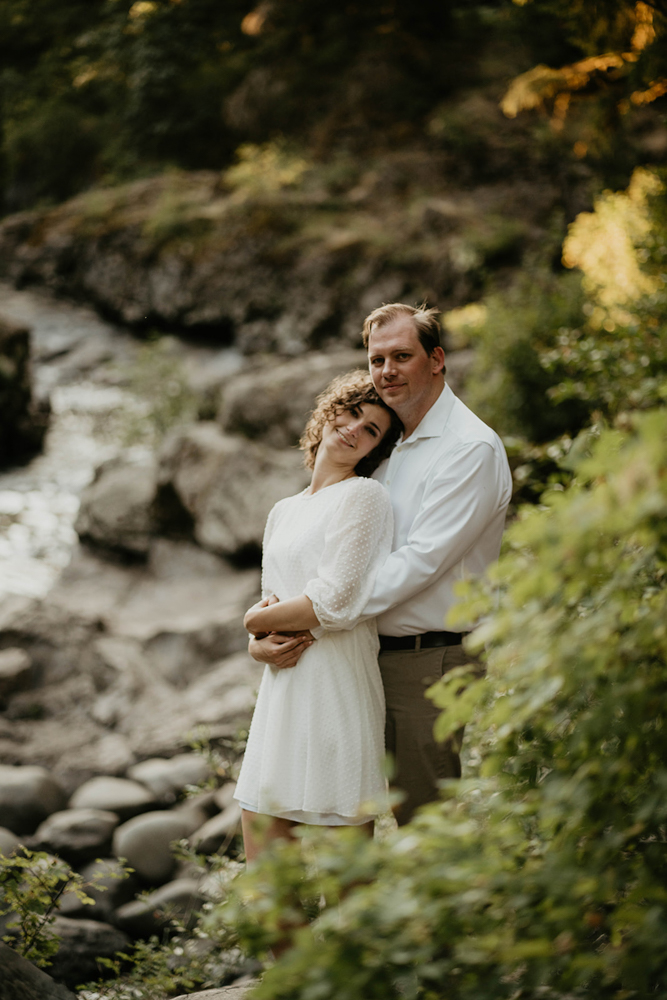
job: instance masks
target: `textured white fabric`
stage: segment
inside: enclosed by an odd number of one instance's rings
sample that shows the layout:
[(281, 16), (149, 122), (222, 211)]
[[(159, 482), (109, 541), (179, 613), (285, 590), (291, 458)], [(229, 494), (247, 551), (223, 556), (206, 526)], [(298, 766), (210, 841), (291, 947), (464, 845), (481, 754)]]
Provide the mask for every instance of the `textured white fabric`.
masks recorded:
[(512, 493), (512, 480), (506, 453), (500, 438), (455, 396), (447, 385), (411, 436), (399, 443), (373, 476), (388, 489), (394, 513), (393, 551), (376, 576), (374, 590), (363, 614), (376, 617), (379, 634), (396, 636), (409, 635), (448, 628), (445, 617), (456, 601), (455, 586), (460, 580), (480, 575), (499, 555), (506, 511)]
[(306, 593), (323, 628), (316, 631), (322, 636), (305, 651), (294, 668), (281, 670), (265, 667), (235, 797), (249, 810), (304, 822), (329, 824), (362, 822), (366, 817), (359, 812), (367, 801), (382, 802), (385, 796), (384, 761), (384, 696), (377, 662), (378, 644), (375, 622), (370, 620), (355, 624), (371, 593), (375, 572), (389, 554), (393, 530), (392, 508), (385, 489), (373, 480), (353, 477), (311, 494), (303, 493), (280, 501), (269, 514), (264, 539), (262, 595), (276, 594), (280, 601)]

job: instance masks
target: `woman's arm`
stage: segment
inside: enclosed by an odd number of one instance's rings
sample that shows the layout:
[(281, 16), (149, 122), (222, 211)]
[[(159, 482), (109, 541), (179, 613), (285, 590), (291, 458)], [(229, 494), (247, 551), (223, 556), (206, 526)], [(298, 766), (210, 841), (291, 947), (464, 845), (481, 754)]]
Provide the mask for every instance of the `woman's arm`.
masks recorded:
[(244, 628), (255, 635), (261, 633), (304, 630), (314, 628), (320, 624), (315, 614), (311, 600), (304, 595), (275, 603), (268, 606), (262, 606), (264, 601), (248, 609), (244, 617)]

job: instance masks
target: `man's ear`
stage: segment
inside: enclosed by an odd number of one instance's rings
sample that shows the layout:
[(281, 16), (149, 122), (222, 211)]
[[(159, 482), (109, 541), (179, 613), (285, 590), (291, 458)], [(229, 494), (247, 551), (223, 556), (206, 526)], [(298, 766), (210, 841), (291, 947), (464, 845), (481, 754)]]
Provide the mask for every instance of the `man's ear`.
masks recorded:
[(440, 346), (436, 346), (431, 355), (433, 366), (432, 370), (434, 375), (442, 371), (445, 365), (445, 354), (443, 348)]

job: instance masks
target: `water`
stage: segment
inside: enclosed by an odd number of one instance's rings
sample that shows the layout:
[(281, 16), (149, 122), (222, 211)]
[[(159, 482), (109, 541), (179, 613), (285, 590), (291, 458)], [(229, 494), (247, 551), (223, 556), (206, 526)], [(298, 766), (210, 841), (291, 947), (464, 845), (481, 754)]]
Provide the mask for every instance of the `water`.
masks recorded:
[[(83, 489), (92, 480), (96, 466), (127, 449), (125, 439), (127, 414), (141, 414), (144, 402), (127, 389), (127, 373), (142, 347), (127, 330), (101, 320), (91, 308), (57, 300), (43, 290), (18, 291), (0, 282), (0, 315), (25, 323), (32, 328), (33, 372), (36, 391), (51, 397), (52, 417), (43, 452), (26, 465), (0, 472), (0, 600), (10, 594), (43, 597), (69, 562), (77, 537), (74, 527)], [(204, 378), (214, 380), (241, 367), (241, 359), (234, 351), (177, 344), (178, 357), (191, 382), (201, 384)]]

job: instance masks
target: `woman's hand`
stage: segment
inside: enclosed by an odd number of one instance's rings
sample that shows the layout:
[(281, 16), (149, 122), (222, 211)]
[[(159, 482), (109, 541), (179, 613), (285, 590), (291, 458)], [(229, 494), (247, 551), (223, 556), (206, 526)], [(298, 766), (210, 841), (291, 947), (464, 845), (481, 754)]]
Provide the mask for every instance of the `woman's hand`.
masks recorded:
[(278, 598), (274, 593), (267, 598), (262, 599), (247, 610), (244, 616), (244, 627), (248, 632), (252, 633), (257, 637), (262, 637), (268, 635), (268, 631), (260, 632), (256, 632), (246, 624), (251, 613), (259, 609), (262, 609), (279, 602)]
[(253, 659), (258, 662), (267, 663), (275, 669), (284, 669), (294, 667), (305, 650), (315, 641), (309, 631), (304, 631), (291, 635), (271, 632), (263, 638), (251, 638), (249, 643), (248, 650)]

